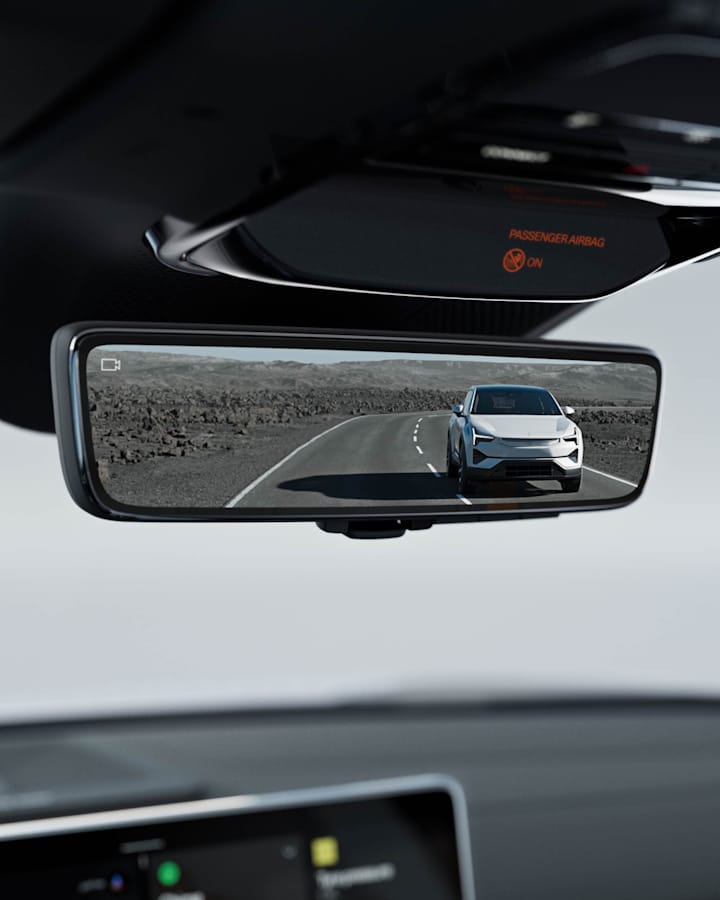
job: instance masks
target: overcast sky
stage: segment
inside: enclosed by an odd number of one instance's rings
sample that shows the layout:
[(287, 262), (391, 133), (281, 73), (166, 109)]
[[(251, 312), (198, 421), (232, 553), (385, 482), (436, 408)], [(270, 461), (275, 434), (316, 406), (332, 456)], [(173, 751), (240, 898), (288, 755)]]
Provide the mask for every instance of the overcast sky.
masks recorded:
[(76, 712), (321, 698), (413, 688), (436, 690), (455, 687), (485, 692), (589, 689), (720, 692), (720, 575), (717, 516), (720, 494), (715, 451), (720, 442), (717, 351), (719, 259), (639, 285), (588, 308), (552, 336), (559, 338), (635, 343), (657, 350), (664, 367), (665, 391), (655, 464), (644, 497), (626, 510), (563, 516), (555, 520), (444, 526), (386, 541), (358, 542), (320, 532), (314, 525), (120, 524), (96, 520), (75, 507), (64, 489), (54, 438), (0, 425), (0, 642), (0, 718), (11, 719)]

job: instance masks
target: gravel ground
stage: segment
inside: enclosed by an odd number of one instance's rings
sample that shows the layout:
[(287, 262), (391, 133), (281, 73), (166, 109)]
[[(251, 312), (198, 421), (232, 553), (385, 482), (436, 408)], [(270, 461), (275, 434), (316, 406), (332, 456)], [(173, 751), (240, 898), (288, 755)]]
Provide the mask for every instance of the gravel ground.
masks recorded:
[[(288, 392), (211, 392), (170, 388), (147, 389), (130, 385), (121, 389), (106, 387), (90, 390), (90, 411), (100, 477), (110, 496), (129, 505), (158, 506), (222, 506), (236, 493), (302, 443), (339, 422), (358, 414), (449, 410), (457, 400), (455, 392), (403, 389), (323, 389)], [(559, 398), (561, 403), (576, 407), (576, 419), (584, 434), (587, 466), (636, 482), (644, 470), (653, 414), (649, 408), (618, 409), (583, 398)]]
[(583, 432), (585, 452), (584, 461), (587, 466), (638, 483), (641, 479), (646, 466), (653, 419), (653, 412), (647, 408), (632, 410), (593, 409), (577, 405), (577, 414), (573, 417)]
[(209, 445), (182, 456), (157, 456), (133, 463), (100, 464), (102, 483), (113, 498), (129, 505), (221, 508), (240, 490), (297, 447), (346, 418), (342, 416), (323, 416), (303, 423), (264, 426), (252, 435), (227, 434), (223, 437), (221, 449)]

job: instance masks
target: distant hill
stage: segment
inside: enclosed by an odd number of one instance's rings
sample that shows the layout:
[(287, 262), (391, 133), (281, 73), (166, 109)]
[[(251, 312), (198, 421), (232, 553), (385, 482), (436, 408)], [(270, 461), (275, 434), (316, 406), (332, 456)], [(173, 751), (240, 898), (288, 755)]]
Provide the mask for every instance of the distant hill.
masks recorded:
[(427, 361), (408, 359), (367, 362), (342, 362), (323, 364), (292, 362), (244, 362), (223, 358), (136, 351), (112, 352), (121, 362), (121, 373), (99, 373), (99, 354), (90, 356), (87, 379), (94, 388), (112, 382), (145, 387), (243, 392), (248, 391), (300, 391), (308, 389), (358, 388), (363, 389), (378, 388), (400, 390), (405, 388), (442, 390), (456, 393), (459, 401), (471, 385), (483, 383), (528, 384), (546, 387), (560, 399), (591, 399), (597, 402), (615, 404), (653, 404), (656, 390), (654, 371), (648, 366), (611, 363), (597, 365), (583, 364), (477, 363), (461, 361)]

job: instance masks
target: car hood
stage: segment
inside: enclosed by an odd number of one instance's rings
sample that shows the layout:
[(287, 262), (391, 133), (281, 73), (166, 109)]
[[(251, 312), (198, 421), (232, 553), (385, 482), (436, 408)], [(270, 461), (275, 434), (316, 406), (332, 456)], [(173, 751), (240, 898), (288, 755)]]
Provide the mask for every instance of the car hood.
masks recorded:
[(514, 439), (525, 439), (529, 438), (546, 439), (561, 437), (572, 428), (574, 423), (564, 416), (518, 415), (470, 415), (470, 422), (477, 431), (500, 437)]

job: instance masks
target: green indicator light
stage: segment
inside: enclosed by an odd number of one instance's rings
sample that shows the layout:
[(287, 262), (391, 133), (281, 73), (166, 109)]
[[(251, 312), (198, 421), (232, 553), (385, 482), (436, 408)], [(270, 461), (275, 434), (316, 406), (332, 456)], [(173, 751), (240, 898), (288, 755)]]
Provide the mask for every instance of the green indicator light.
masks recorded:
[(181, 879), (182, 873), (179, 865), (173, 861), (164, 861), (157, 867), (156, 875), (158, 882), (165, 887), (175, 887)]

